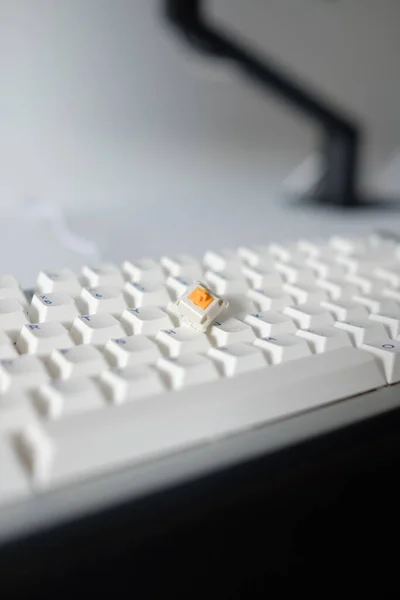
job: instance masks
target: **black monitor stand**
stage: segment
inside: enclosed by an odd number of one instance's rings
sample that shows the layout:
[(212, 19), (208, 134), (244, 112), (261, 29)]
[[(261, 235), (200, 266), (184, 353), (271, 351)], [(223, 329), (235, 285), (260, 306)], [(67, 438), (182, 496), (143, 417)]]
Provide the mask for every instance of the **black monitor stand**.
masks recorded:
[[(238, 41), (231, 35), (212, 24), (205, 14), (202, 0), (166, 0), (165, 6), (167, 19), (192, 46), (201, 52), (224, 59), (232, 63), (260, 87), (272, 92), (301, 112), (312, 121), (320, 126), (321, 134), (321, 152), (323, 159), (323, 170), (317, 186), (307, 196), (306, 200), (325, 206), (333, 206), (350, 208), (382, 206), (383, 199), (368, 199), (363, 196), (360, 189), (361, 125), (313, 91), (296, 78), (286, 74), (271, 61), (261, 57)], [(394, 207), (392, 201), (389, 206)]]

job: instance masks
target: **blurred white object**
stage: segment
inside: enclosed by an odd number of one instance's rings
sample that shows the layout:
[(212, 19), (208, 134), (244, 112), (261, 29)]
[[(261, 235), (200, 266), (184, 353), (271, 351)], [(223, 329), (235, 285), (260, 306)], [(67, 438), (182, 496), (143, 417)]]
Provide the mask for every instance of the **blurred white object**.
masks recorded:
[[(13, 202), (8, 210), (7, 219), (0, 219), (0, 235), (2, 252), (0, 254), (0, 272), (7, 272), (7, 267), (15, 273), (24, 288), (33, 288), (36, 282), (32, 278), (34, 272), (38, 272), (42, 267), (44, 272), (38, 282), (41, 291), (56, 291), (57, 285), (52, 285), (45, 273), (61, 273), (64, 277), (63, 267), (67, 265), (77, 270), (86, 262), (98, 263), (101, 257), (98, 248), (89, 240), (74, 233), (70, 227), (66, 217), (61, 208), (54, 203), (44, 202)], [(71, 292), (73, 286), (78, 287), (74, 282), (70, 282), (68, 287), (65, 291)], [(23, 241), (23, 247), (17, 242)]]

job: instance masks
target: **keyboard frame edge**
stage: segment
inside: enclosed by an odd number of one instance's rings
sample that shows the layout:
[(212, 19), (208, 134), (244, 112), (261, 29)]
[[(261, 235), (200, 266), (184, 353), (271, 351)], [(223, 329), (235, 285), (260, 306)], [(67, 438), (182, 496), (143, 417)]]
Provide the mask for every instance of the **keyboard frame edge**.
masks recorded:
[(0, 548), (20, 539), (48, 531), (126, 503), (134, 503), (171, 489), (194, 482), (211, 475), (218, 475), (232, 468), (260, 458), (274, 455), (296, 445), (311, 441), (360, 422), (371, 419), (400, 408), (400, 383), (336, 402), (229, 436), (218, 439), (211, 443), (202, 444), (120, 470), (92, 478), (85, 482), (75, 483), (22, 499), (17, 502), (4, 506), (0, 512)]

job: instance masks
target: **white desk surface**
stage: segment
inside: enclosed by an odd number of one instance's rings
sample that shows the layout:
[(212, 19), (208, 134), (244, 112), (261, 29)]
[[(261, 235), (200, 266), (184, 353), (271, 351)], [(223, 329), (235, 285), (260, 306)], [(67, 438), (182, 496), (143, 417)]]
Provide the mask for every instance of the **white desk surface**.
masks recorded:
[(148, 256), (156, 257), (166, 253), (189, 252), (200, 257), (207, 248), (236, 247), (242, 243), (266, 243), (270, 241), (289, 241), (304, 237), (323, 238), (335, 233), (364, 234), (375, 228), (397, 229), (400, 222), (398, 211), (366, 211), (350, 212), (295, 207), (283, 199), (271, 199), (265, 192), (257, 202), (246, 202), (241, 199), (232, 200), (213, 198), (200, 199), (195, 195), (192, 201), (143, 205), (140, 209), (136, 203), (131, 207), (127, 204), (97, 211), (92, 210), (64, 219), (60, 218), (57, 212), (49, 218), (44, 209), (35, 209), (35, 218), (28, 211), (18, 216), (0, 219), (1, 271), (14, 273), (25, 287), (32, 287), (39, 268), (60, 268), (67, 265), (78, 270), (84, 263), (97, 263), (104, 260), (120, 263), (124, 258)]

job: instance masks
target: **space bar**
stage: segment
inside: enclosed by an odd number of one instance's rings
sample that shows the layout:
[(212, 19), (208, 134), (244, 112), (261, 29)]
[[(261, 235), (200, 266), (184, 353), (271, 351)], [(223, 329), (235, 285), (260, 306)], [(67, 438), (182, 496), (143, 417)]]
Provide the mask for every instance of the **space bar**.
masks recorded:
[(274, 420), (282, 418), (385, 385), (385, 380), (372, 355), (354, 348), (348, 348), (321, 354), (252, 372), (230, 379), (220, 380), (175, 392), (170, 392), (139, 401), (46, 424), (44, 429), (53, 442), (55, 450), (49, 483), (53, 485), (122, 467), (215, 439)]

